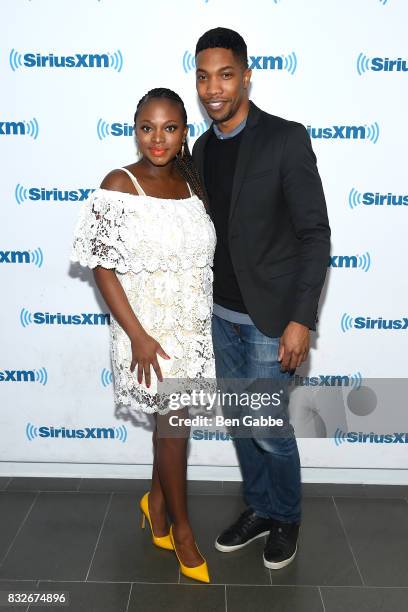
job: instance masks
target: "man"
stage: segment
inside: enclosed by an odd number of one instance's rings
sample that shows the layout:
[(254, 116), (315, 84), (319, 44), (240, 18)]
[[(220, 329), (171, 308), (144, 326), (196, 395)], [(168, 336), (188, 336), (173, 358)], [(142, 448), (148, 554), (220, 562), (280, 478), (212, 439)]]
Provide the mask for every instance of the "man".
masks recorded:
[[(316, 330), (318, 303), (326, 273), (330, 247), (330, 231), (323, 190), (309, 136), (303, 125), (268, 114), (257, 107), (248, 97), (251, 74), (248, 65), (246, 43), (238, 33), (226, 28), (215, 28), (202, 35), (196, 46), (196, 86), (200, 100), (213, 123), (194, 145), (193, 156), (205, 187), (217, 235), (214, 269), (213, 337), (217, 379), (269, 379), (275, 377), (288, 381), (308, 355), (310, 330)], [(215, 545), (221, 552), (230, 552), (241, 548), (257, 538), (269, 533), (263, 556), (265, 566), (276, 570), (287, 565), (295, 558), (301, 515), (301, 490), (299, 454), (292, 425), (287, 425), (287, 436), (237, 436), (234, 441), (243, 478), (244, 498), (248, 507), (235, 522), (218, 536)], [(282, 409), (287, 417), (288, 394), (284, 393)]]

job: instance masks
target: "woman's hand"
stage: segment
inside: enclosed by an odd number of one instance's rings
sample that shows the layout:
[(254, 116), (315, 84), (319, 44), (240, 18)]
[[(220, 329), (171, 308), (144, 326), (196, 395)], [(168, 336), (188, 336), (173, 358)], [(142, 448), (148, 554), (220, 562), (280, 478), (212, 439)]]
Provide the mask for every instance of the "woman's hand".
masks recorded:
[(150, 366), (152, 366), (156, 374), (159, 381), (162, 382), (163, 378), (160, 366), (157, 358), (157, 354), (166, 359), (170, 359), (170, 357), (163, 349), (159, 343), (150, 335), (144, 331), (131, 338), (132, 359), (130, 369), (133, 373), (137, 363), (137, 379), (139, 384), (142, 384), (143, 380), (143, 374), (144, 372), (146, 386), (149, 388), (151, 383), (151, 375)]

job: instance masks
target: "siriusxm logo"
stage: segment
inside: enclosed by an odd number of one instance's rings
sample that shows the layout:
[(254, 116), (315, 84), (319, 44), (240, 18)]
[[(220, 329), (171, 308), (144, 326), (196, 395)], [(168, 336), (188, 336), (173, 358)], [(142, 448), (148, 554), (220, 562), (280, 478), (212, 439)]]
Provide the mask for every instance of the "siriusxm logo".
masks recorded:
[(182, 62), (183, 68), (185, 73), (189, 72), (195, 69), (196, 67), (195, 56), (187, 50), (186, 50), (183, 55)]
[(349, 206), (352, 210), (362, 204), (368, 206), (374, 205), (375, 206), (386, 206), (391, 207), (404, 206), (408, 206), (408, 194), (394, 194), (391, 192), (386, 193), (374, 192), (360, 192), (354, 188), (352, 188), (349, 194), (348, 201)]
[(352, 329), (383, 330), (408, 330), (408, 317), (403, 317), (399, 319), (386, 319), (382, 317), (374, 318), (364, 316), (352, 317), (346, 313), (341, 316), (340, 325), (341, 329), (344, 333)]
[(96, 427), (72, 428), (48, 426), (44, 425), (40, 426), (35, 426), (31, 423), (27, 423), (26, 428), (26, 436), (29, 441), (33, 441), (35, 438), (60, 439), (74, 439), (97, 440), (114, 440), (125, 443), (127, 439), (127, 428), (123, 425), (116, 427)]
[[(100, 141), (108, 137), (113, 136), (133, 136), (134, 132), (133, 126), (125, 122), (124, 123), (118, 122), (110, 123), (100, 118), (97, 122), (97, 135)], [(206, 131), (208, 128), (208, 124), (206, 120), (202, 120), (201, 122), (195, 123), (187, 123), (189, 138), (196, 138)]]
[(290, 384), (295, 386), (330, 387), (349, 387), (353, 389), (359, 389), (362, 383), (362, 376), (360, 372), (354, 374), (344, 375), (328, 375), (306, 376), (294, 375), (290, 383)]
[(293, 75), (297, 68), (298, 60), (295, 52), (292, 52), (286, 55), (266, 56), (249, 56), (249, 68), (252, 70), (271, 70), (286, 71)]
[(25, 120), (21, 121), (0, 121), (0, 136), (27, 136), (32, 138), (37, 139), (39, 131), (39, 125), (37, 119), (33, 118), (28, 121)]
[[(249, 55), (249, 68), (252, 70), (271, 70), (286, 71), (292, 75), (296, 72), (298, 61), (295, 51), (288, 54), (272, 55)], [(188, 73), (196, 68), (195, 56), (190, 51), (186, 50), (183, 55), (182, 60), (183, 72)]]
[(362, 270), (366, 272), (370, 269), (371, 265), (371, 255), (367, 252), (361, 255), (335, 255), (329, 257), (328, 267), (335, 268), (357, 268)]
[(42, 267), (44, 259), (42, 250), (39, 246), (39, 248), (33, 250), (19, 251), (4, 251), (0, 250), (0, 264), (30, 264), (34, 265), (38, 267)]
[(335, 432), (334, 439), (336, 446), (339, 446), (344, 443), (358, 443), (391, 444), (408, 444), (408, 432), (397, 432), (385, 434), (379, 434), (372, 432), (354, 432), (356, 431), (345, 432), (338, 428)]
[(335, 125), (327, 127), (314, 127), (310, 125), (307, 126), (307, 130), (311, 138), (316, 139), (324, 139), (339, 140), (343, 139), (352, 140), (368, 140), (375, 144), (377, 143), (380, 132), (379, 125), (376, 121), (373, 125)]
[(112, 69), (119, 72), (123, 69), (123, 57), (120, 50), (99, 54), (77, 53), (70, 55), (57, 55), (53, 53), (45, 54), (28, 52), (23, 54), (17, 51), (13, 48), (10, 52), (9, 57), (9, 63), (12, 70), (15, 71), (21, 68), (59, 68)]
[(28, 200), (32, 201), (61, 202), (69, 201), (70, 202), (81, 202), (87, 199), (94, 189), (88, 188), (80, 188), (72, 190), (65, 190), (55, 187), (52, 189), (48, 189), (44, 187), (35, 187), (27, 188), (20, 184), (17, 184), (15, 190), (15, 199), (19, 205)]
[(38, 312), (32, 313), (23, 307), (20, 312), (20, 322), (23, 327), (27, 327), (32, 324), (43, 325), (110, 325), (110, 313), (92, 313), (70, 314), (62, 314), (59, 312), (55, 314), (52, 314), (48, 312)]
[(102, 140), (110, 136), (133, 136), (134, 131), (133, 126), (125, 122), (124, 123), (120, 122), (109, 123), (102, 119), (99, 119), (97, 123), (97, 134), (99, 139)]
[(357, 58), (356, 65), (357, 71), (360, 76), (367, 72), (408, 72), (408, 60), (399, 57), (395, 59), (391, 59), (387, 57), (376, 57), (370, 58), (361, 52)]
[(196, 138), (205, 132), (208, 128), (208, 124), (206, 120), (205, 119), (198, 123), (189, 123), (188, 126), (188, 133), (190, 138)]
[(48, 376), (46, 368), (43, 367), (39, 369), (27, 370), (0, 370), (0, 382), (15, 382), (19, 383), (23, 382), (38, 383), (44, 386), (48, 383)]
[(234, 438), (227, 432), (220, 430), (211, 431), (207, 429), (194, 429), (191, 435), (192, 439), (199, 441), (217, 440), (218, 441), (228, 441)]
[(105, 387), (106, 387), (112, 384), (113, 380), (113, 376), (111, 371), (106, 369), (107, 368), (103, 368), (100, 376), (101, 384)]

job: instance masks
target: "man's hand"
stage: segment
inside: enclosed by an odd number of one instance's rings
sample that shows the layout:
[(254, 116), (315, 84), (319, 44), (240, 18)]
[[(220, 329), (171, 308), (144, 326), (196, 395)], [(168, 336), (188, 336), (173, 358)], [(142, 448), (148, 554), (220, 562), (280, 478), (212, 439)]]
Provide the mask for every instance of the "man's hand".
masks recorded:
[(281, 371), (294, 370), (301, 365), (301, 363), (305, 361), (308, 355), (310, 345), (309, 328), (302, 324), (292, 321), (291, 320), (285, 329), (280, 339), (278, 354), (278, 359), (281, 363)]

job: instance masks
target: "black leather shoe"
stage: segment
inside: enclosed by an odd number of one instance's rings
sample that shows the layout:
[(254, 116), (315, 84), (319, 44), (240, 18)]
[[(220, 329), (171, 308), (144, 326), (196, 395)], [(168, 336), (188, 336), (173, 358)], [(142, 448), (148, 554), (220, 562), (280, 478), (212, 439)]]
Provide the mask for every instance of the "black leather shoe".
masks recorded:
[(297, 552), (297, 542), (300, 525), (299, 523), (286, 523), (275, 520), (267, 540), (264, 551), (263, 558), (265, 567), (272, 569), (280, 569), (286, 566), (292, 562)]
[(226, 529), (217, 538), (215, 542), (216, 549), (222, 552), (231, 552), (242, 548), (254, 540), (268, 534), (273, 523), (273, 519), (260, 517), (250, 507), (239, 516), (236, 522)]

